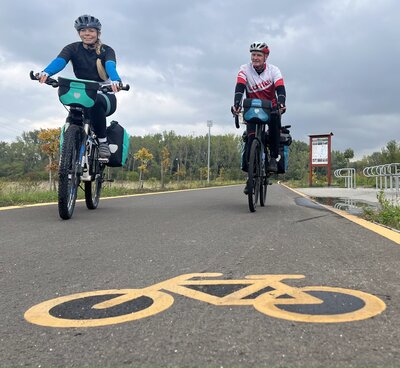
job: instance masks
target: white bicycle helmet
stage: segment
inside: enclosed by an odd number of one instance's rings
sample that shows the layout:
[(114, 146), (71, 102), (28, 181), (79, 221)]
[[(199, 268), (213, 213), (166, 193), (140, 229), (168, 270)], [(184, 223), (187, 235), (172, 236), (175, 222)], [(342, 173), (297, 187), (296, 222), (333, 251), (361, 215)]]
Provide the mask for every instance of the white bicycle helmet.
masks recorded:
[(268, 55), (270, 51), (269, 50), (268, 45), (264, 42), (255, 42), (251, 44), (250, 47), (249, 51), (251, 52), (255, 51), (264, 53), (264, 54)]

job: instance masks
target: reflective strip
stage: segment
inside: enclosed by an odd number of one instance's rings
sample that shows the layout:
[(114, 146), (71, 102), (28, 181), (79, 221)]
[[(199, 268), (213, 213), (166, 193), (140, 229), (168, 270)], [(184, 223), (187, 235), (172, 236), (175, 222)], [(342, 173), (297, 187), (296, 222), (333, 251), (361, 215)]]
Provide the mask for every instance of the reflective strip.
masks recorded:
[(110, 113), (111, 109), (111, 103), (107, 95), (108, 94), (101, 94), (101, 96), (103, 96), (106, 102), (107, 107), (106, 110), (106, 116)]

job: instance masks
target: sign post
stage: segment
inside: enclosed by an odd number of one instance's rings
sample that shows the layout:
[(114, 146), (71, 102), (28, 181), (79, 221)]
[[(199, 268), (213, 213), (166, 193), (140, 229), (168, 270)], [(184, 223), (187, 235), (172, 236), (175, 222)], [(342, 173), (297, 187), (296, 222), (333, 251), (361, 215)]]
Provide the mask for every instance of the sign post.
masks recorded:
[(313, 135), (309, 135), (310, 139), (310, 159), (309, 186), (312, 186), (312, 176), (314, 167), (327, 167), (327, 176), (328, 186), (332, 185), (331, 184), (331, 138), (333, 135), (332, 131), (331, 133), (327, 134)]

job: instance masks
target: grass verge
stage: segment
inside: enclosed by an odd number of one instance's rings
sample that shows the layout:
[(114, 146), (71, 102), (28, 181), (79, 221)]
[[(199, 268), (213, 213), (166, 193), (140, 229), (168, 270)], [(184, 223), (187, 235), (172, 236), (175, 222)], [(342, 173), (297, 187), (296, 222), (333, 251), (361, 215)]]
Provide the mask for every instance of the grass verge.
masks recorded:
[(378, 209), (366, 208), (364, 210), (363, 218), (369, 221), (375, 222), (400, 231), (400, 207), (395, 203), (385, 198), (384, 192), (380, 192), (378, 196), (378, 200), (380, 205)]
[[(122, 182), (110, 184), (105, 184), (102, 190), (101, 197), (112, 197), (116, 196), (138, 194), (165, 191), (192, 189), (229, 185), (242, 184), (242, 181), (217, 181), (208, 183), (206, 182), (185, 182), (183, 181), (178, 183), (170, 183), (163, 188), (161, 186), (154, 183), (143, 188), (137, 188), (139, 187), (138, 183), (126, 183)], [(32, 204), (56, 202), (58, 201), (57, 192), (43, 189), (38, 185), (20, 185), (6, 188), (0, 186), (0, 207), (17, 206)], [(78, 199), (84, 199), (84, 194), (83, 190), (78, 190)]]

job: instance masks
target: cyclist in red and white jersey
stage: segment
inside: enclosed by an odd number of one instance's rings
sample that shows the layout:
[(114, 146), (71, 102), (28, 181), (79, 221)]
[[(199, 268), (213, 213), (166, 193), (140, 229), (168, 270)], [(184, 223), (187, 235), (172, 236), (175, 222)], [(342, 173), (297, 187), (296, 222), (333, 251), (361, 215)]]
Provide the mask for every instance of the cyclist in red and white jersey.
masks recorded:
[[(280, 69), (276, 66), (266, 62), (270, 52), (266, 43), (262, 42), (255, 42), (250, 45), (251, 61), (250, 63), (242, 65), (237, 76), (237, 82), (235, 90), (234, 105), (230, 110), (235, 114), (239, 114), (241, 110), (241, 105), (244, 93), (246, 90), (246, 97), (267, 100), (272, 102), (273, 107), (278, 107), (283, 114), (286, 109), (285, 105), (286, 97), (286, 92), (283, 78)], [(270, 124), (268, 122), (271, 157), (269, 161), (268, 170), (272, 172), (277, 172), (277, 159), (279, 150), (280, 132), (281, 123), (279, 115), (271, 115)], [(255, 124), (247, 124), (247, 135), (248, 139), (247, 146), (247, 161), (248, 161), (250, 148), (255, 135)]]

